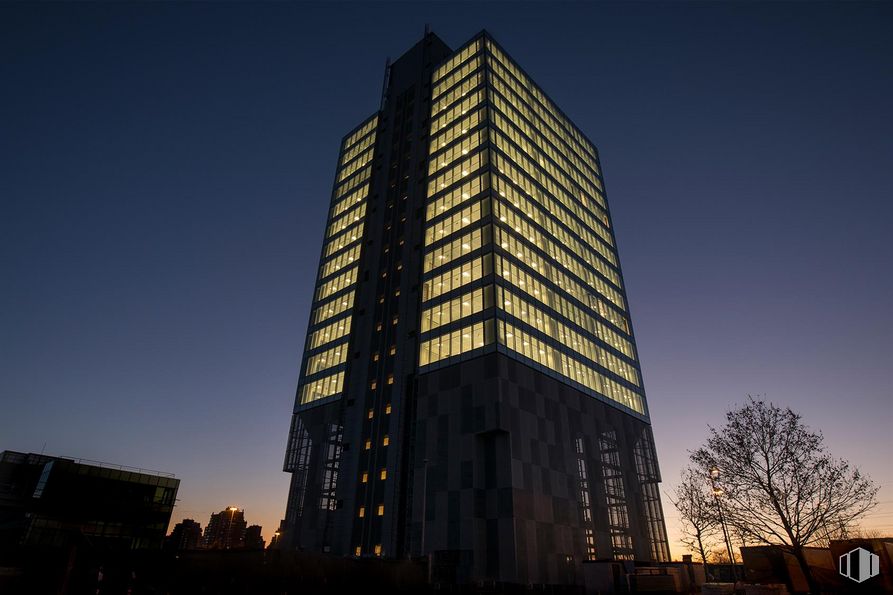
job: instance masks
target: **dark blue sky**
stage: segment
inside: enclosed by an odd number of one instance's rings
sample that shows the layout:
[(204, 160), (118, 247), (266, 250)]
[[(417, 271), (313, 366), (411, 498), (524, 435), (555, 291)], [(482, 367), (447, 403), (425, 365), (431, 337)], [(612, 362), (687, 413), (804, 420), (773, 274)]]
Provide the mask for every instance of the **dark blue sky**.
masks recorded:
[(192, 515), (204, 525), (210, 512), (237, 504), (269, 534), (284, 511), (287, 478), (280, 470), (339, 138), (377, 108), (385, 57), (395, 58), (421, 37), (426, 22), (454, 48), (486, 27), (600, 148), (667, 490), (687, 457), (730, 405), (756, 393), (804, 412), (807, 422), (822, 429), (833, 451), (856, 462), (884, 486), (871, 524), (893, 529), (893, 473), (889, 464), (891, 416), (893, 205), (893, 5), (879, 3), (629, 4), (240, 4), (78, 4), (0, 5), (0, 338), (0, 448), (78, 456), (172, 471), (183, 479), (175, 520)]

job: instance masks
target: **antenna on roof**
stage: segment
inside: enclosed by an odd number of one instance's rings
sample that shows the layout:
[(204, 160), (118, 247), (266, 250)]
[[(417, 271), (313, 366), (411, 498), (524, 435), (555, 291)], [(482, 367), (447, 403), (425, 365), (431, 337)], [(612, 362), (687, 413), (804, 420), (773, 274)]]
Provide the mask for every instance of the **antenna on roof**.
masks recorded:
[(425, 25), (424, 36), (426, 37), (431, 34), (431, 27), (430, 23), (426, 23)]
[(380, 106), (379, 110), (383, 110), (386, 100), (389, 83), (391, 64), (390, 57), (387, 57), (385, 65), (385, 70), (381, 97)]

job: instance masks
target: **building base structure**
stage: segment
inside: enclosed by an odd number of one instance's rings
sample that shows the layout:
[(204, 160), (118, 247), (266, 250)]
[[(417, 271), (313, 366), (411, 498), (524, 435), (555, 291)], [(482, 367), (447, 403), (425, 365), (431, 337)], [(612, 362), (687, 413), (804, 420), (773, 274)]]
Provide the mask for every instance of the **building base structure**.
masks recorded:
[[(649, 425), (502, 353), (495, 353), (419, 376), (416, 400), (416, 450), (413, 455), (413, 486), (412, 535), (414, 551), (434, 555), (435, 567), (460, 579), (525, 584), (582, 584), (582, 561), (598, 559), (669, 560), (657, 491), (658, 478), (653, 472), (654, 449)], [(581, 483), (591, 498), (581, 496)]]

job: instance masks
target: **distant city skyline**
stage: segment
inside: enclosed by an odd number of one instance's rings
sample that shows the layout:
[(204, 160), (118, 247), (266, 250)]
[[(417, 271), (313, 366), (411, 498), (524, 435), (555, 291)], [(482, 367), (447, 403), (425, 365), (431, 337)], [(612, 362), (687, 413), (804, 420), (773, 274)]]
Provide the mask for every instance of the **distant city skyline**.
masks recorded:
[(893, 7), (883, 4), (519, 4), (509, 16), (493, 5), (428, 6), (291, 4), (0, 6), (1, 75), (11, 91), (1, 98), (0, 271), (5, 282), (0, 307), (0, 448), (98, 460), (174, 473), (181, 482), (170, 525), (236, 506), (263, 528), (268, 542), (284, 514), (288, 480), (281, 467), (323, 228), (342, 134), (378, 104), (384, 55), (394, 57), (421, 38), (425, 24), (454, 47), (486, 27), (597, 145), (602, 159), (663, 477), (662, 492), (672, 555), (681, 558), (676, 513), (667, 497), (689, 455), (730, 408), (754, 393), (802, 413), (807, 424), (823, 431), (830, 452), (857, 465), (880, 485), (880, 505), (863, 524), (893, 534), (893, 473), (887, 460), (893, 415), (887, 371), (893, 363), (893, 295), (889, 164), (893, 155), (893, 81), (882, 75), (893, 66)]

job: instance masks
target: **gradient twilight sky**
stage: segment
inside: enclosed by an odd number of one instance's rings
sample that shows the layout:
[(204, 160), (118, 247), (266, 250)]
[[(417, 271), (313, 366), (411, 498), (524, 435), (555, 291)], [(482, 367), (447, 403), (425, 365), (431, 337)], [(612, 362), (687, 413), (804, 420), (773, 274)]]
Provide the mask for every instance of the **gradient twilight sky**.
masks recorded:
[[(800, 411), (811, 426), (822, 429), (832, 452), (856, 463), (882, 486), (880, 506), (865, 523), (893, 533), (892, 407), (890, 374), (893, 369), (893, 182), (893, 4), (756, 3), (348, 4), (147, 3), (2, 4), (0, 14), (0, 448), (82, 457), (170, 471), (183, 480), (173, 521), (192, 516), (204, 526), (211, 512), (238, 504), (269, 538), (284, 510), (288, 476), (280, 471), (340, 137), (377, 109), (386, 56), (397, 57), (421, 37), (425, 23), (454, 48), (485, 27), (600, 148), (665, 484), (669, 492), (687, 456), (731, 405), (757, 393)], [(672, 540), (678, 516), (664, 497)]]

